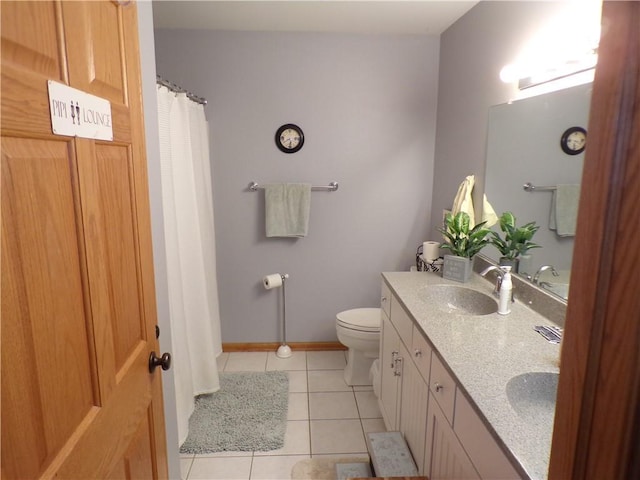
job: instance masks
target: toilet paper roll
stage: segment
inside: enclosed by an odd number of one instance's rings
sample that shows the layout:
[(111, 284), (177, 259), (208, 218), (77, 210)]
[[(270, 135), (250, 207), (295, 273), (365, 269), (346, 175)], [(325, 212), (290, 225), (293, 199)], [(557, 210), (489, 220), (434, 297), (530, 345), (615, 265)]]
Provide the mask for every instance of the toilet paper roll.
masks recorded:
[(440, 242), (432, 241), (423, 242), (423, 257), (427, 263), (431, 263), (435, 260), (439, 258), (440, 254)]
[(267, 275), (263, 278), (263, 284), (265, 289), (269, 290), (275, 288), (282, 287), (282, 276), (278, 273), (273, 274)]

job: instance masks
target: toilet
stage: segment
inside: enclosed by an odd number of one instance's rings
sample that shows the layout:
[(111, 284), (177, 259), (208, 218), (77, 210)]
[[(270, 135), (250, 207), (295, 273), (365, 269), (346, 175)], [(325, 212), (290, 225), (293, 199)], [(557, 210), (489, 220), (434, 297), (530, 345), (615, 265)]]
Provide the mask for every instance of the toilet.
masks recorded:
[(344, 371), (344, 379), (349, 386), (359, 385), (371, 385), (370, 372), (373, 361), (379, 357), (379, 348), (381, 324), (381, 308), (357, 308), (340, 312), (336, 316), (336, 328), (338, 340), (348, 348), (347, 364)]

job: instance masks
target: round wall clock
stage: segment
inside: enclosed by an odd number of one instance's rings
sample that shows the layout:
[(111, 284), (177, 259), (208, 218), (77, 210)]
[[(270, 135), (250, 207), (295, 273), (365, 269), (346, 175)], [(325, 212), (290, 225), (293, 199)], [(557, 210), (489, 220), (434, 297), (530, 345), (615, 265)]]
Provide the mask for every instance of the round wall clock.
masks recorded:
[(576, 155), (581, 153), (585, 150), (587, 133), (585, 129), (579, 126), (575, 126), (567, 129), (562, 135), (560, 142), (560, 146), (565, 153), (571, 155)]
[(300, 150), (304, 143), (304, 135), (300, 127), (294, 124), (285, 124), (278, 129), (275, 136), (275, 141), (278, 148), (285, 153), (294, 153)]

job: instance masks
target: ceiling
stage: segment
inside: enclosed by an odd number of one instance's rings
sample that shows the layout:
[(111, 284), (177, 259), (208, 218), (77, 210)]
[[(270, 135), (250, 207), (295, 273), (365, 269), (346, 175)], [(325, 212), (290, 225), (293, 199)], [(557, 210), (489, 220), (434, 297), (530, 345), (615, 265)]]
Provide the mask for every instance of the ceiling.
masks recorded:
[(246, 31), (314, 32), (377, 34), (404, 34), (439, 35), (479, 1), (392, 0), (388, 1), (344, 0), (259, 1), (239, 0), (224, 1), (220, 0), (197, 1), (182, 0), (153, 0), (154, 28), (227, 30)]

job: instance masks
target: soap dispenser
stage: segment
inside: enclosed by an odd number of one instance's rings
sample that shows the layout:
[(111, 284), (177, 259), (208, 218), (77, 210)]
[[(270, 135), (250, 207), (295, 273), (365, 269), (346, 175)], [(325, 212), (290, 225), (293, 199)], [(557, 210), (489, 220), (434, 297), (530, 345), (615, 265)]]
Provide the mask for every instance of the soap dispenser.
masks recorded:
[(513, 286), (511, 276), (511, 266), (501, 266), (500, 268), (504, 271), (502, 278), (499, 291), (499, 301), (498, 314), (505, 315), (509, 314), (511, 311), (510, 306), (511, 306)]

